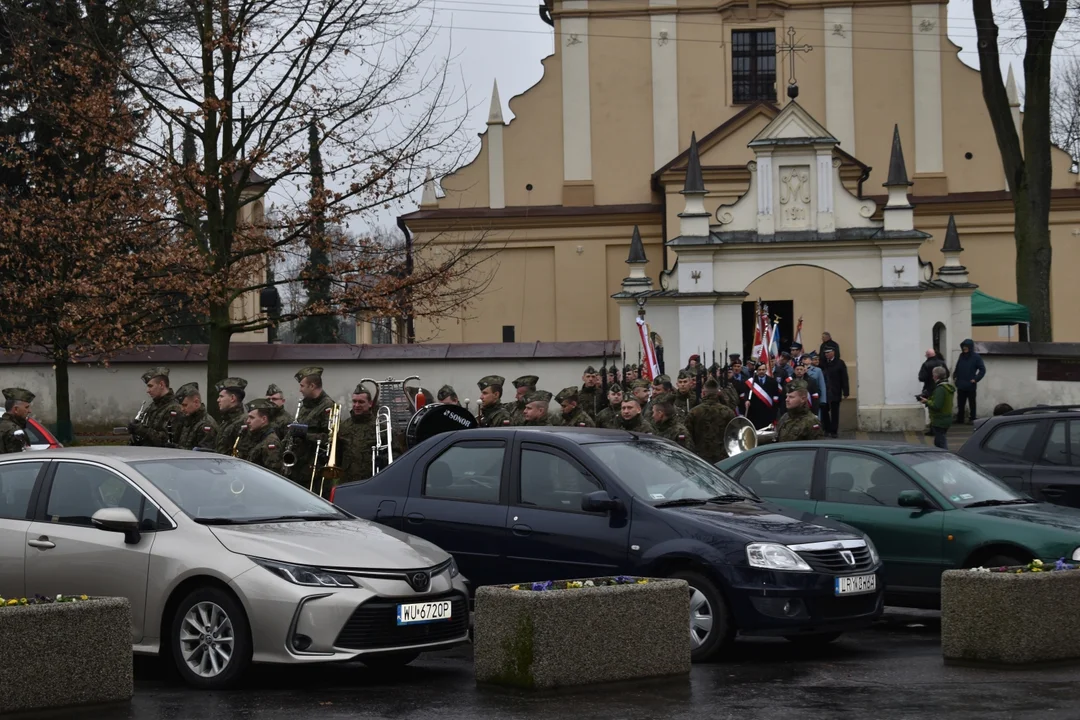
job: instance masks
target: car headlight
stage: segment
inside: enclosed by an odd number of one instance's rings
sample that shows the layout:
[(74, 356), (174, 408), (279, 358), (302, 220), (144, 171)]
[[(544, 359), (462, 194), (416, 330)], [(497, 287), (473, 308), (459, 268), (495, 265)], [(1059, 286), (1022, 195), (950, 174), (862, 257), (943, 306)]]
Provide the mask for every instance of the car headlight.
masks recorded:
[(451, 557), (449, 569), (451, 578), (457, 577), (459, 574), (459, 569), (454, 558)]
[(1080, 561), (1080, 546), (1073, 551), (1071, 558), (1074, 561)]
[(283, 579), (297, 585), (317, 587), (343, 587), (354, 588), (359, 586), (349, 576), (316, 568), (273, 561), (252, 557), (251, 560)]
[(876, 566), (880, 561), (880, 557), (874, 545), (869, 537), (864, 537), (864, 539), (872, 561)]
[(812, 569), (802, 558), (786, 546), (772, 543), (753, 543), (746, 546), (746, 552), (749, 564), (754, 567), (776, 570), (797, 571), (811, 571)]

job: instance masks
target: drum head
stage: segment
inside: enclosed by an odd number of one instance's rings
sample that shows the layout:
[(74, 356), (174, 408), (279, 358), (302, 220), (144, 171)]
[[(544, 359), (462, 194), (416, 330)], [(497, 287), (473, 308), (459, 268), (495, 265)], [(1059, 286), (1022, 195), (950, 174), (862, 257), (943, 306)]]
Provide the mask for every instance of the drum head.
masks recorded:
[(406, 430), (406, 443), (409, 448), (413, 447), (427, 439), (442, 433), (465, 429), (472, 429), (479, 426), (475, 418), (466, 408), (457, 405), (438, 403), (426, 405), (420, 408), (410, 420)]

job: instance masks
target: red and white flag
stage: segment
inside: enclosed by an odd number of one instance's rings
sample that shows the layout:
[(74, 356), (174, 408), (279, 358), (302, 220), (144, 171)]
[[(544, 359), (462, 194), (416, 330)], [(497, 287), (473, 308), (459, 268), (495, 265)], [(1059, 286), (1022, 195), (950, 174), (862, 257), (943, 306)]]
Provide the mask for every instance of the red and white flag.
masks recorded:
[(648, 326), (644, 319), (639, 316), (636, 321), (638, 326), (640, 339), (644, 354), (642, 365), (641, 369), (647, 379), (651, 381), (660, 374), (659, 367)]

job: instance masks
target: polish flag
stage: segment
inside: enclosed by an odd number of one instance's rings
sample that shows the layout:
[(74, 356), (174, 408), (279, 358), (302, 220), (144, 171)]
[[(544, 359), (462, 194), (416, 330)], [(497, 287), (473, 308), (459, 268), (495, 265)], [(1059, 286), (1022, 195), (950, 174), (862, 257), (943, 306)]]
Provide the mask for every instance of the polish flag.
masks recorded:
[(660, 374), (658, 362), (656, 356), (655, 350), (652, 343), (648, 326), (644, 319), (639, 316), (636, 321), (638, 326), (641, 345), (644, 350), (644, 356), (642, 366), (642, 370), (646, 377), (650, 382)]

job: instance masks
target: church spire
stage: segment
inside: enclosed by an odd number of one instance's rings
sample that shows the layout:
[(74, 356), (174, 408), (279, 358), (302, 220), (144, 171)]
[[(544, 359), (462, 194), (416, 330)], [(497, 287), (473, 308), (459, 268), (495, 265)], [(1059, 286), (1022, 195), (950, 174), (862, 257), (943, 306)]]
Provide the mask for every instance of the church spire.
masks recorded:
[(626, 263), (631, 265), (638, 264), (643, 264), (647, 263), (647, 259), (645, 253), (642, 240), (640, 234), (639, 227), (635, 225), (633, 233), (628, 257)]
[(959, 238), (954, 215), (950, 214), (945, 237), (942, 249), (942, 253), (959, 253), (963, 251)]
[(646, 267), (647, 261), (640, 233), (639, 227), (635, 225), (633, 233), (628, 257), (626, 262), (629, 266), (629, 275), (623, 279), (621, 286), (623, 292), (635, 294), (650, 291), (652, 287), (652, 281), (646, 274)]
[(494, 80), (488, 119), (486, 124), (491, 125), (497, 124), (501, 125), (505, 124), (502, 109), (501, 101), (497, 84), (497, 80)]
[(1009, 106), (1018, 108), (1020, 107), (1020, 103), (1012, 65), (1010, 64), (1008, 68), (1006, 84), (1006, 92), (1009, 104)]
[(428, 168), (423, 186), (423, 191), (420, 208), (438, 208), (438, 202), (435, 184), (430, 168)]
[(884, 229), (888, 232), (902, 232), (914, 230), (914, 220), (913, 209), (908, 196), (908, 190), (912, 184), (908, 179), (898, 127), (894, 124), (894, 129), (889, 170), (887, 181), (883, 184), (888, 190), (888, 201), (883, 211)]
[(889, 171), (887, 180), (883, 185), (884, 187), (903, 186), (910, 186), (913, 184), (908, 180), (898, 127), (898, 125), (894, 125), (894, 132), (890, 160)]
[(685, 182), (681, 194), (706, 194), (700, 161), (698, 145), (696, 138), (696, 133), (692, 132)]
[(960, 255), (963, 250), (959, 237), (954, 216), (950, 214), (942, 250), (945, 260), (943, 265), (938, 271), (939, 279), (952, 284), (963, 284), (968, 282), (968, 269), (960, 263)]
[(681, 193), (684, 197), (684, 211), (679, 214), (680, 222), (680, 237), (687, 238), (707, 238), (710, 234), (710, 224), (711, 214), (705, 208), (704, 201), (707, 191), (705, 187), (702, 172), (696, 133), (692, 133), (688, 156), (685, 183)]

